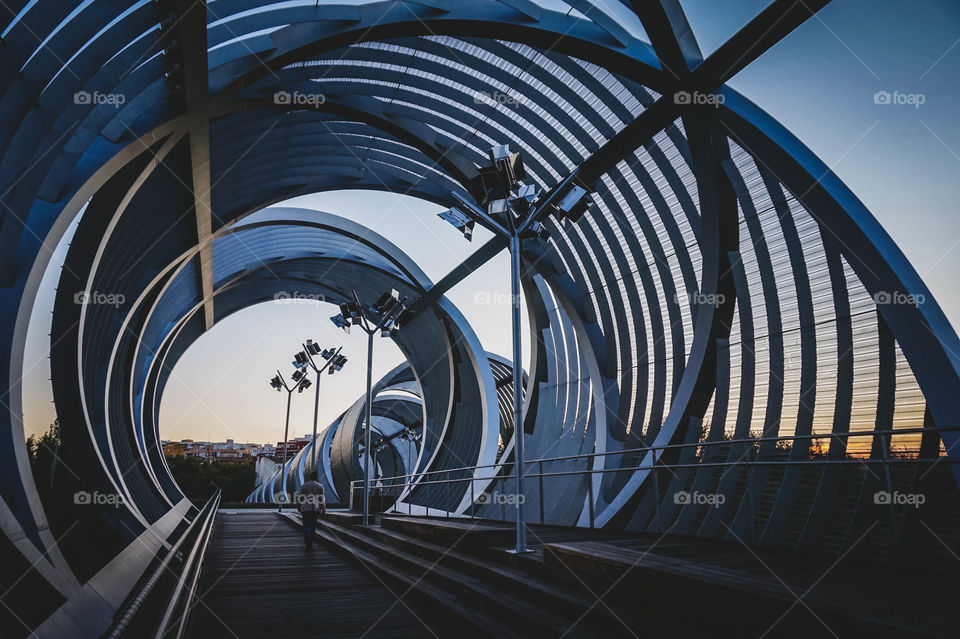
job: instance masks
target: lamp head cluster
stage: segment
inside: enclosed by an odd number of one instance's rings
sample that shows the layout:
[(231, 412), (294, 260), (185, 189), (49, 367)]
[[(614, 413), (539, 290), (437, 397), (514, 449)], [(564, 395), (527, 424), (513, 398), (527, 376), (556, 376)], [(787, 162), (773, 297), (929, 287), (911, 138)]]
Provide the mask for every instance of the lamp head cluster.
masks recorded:
[(341, 316), (350, 324), (354, 325), (361, 324), (363, 319), (362, 310), (359, 303), (354, 301), (351, 301), (340, 304)]
[(309, 379), (305, 370), (298, 368), (292, 373), (291, 377), (295, 384), (299, 394), (312, 385), (312, 383)]
[(422, 438), (422, 432), (419, 431), (412, 428), (406, 428), (400, 433), (399, 437), (403, 440), (413, 442), (419, 442)]
[[(370, 334), (379, 331), (383, 337), (390, 337), (396, 335), (400, 328), (399, 318), (407, 310), (407, 298), (400, 299), (399, 294), (396, 290), (390, 290), (379, 297), (376, 302), (364, 309), (354, 292), (354, 300), (340, 304), (340, 314), (330, 318), (335, 325), (349, 333), (351, 325), (359, 325)], [(374, 319), (372, 321), (365, 315), (365, 311), (370, 313)]]
[(572, 222), (579, 220), (592, 204), (589, 187), (576, 178), (576, 171), (547, 193), (532, 184), (523, 184), (526, 174), (521, 153), (510, 151), (509, 145), (496, 145), (489, 150), (489, 164), (478, 169), (478, 173), (470, 182), (468, 189), (476, 205), (466, 196), (456, 192), (452, 194), (458, 204), (438, 215), (459, 230), (469, 242), (472, 238), (476, 222), (502, 234), (508, 229), (519, 232), (522, 237), (546, 237), (546, 230), (541, 220), (549, 215)]
[(279, 374), (270, 379), (270, 386), (279, 392), (284, 389), (284, 387)]
[(348, 360), (347, 358), (341, 355), (336, 355), (330, 362), (328, 369), (328, 374), (332, 375), (337, 371), (341, 370)]
[(491, 148), (488, 154), (490, 163), (486, 166), (480, 167), (477, 174), (470, 182), (470, 192), (482, 206), (487, 206), (490, 202), (509, 197), (511, 193), (521, 186), (520, 182), (525, 178), (526, 174), (521, 154), (517, 152), (511, 153), (508, 145), (498, 145)]
[[(293, 365), (297, 371), (305, 370), (307, 366), (313, 368), (319, 375), (325, 368), (330, 375), (342, 369), (348, 359), (340, 354), (340, 349), (326, 348), (322, 348), (318, 344), (309, 338), (303, 345), (303, 349), (294, 355)], [(314, 356), (318, 356), (326, 362), (322, 367), (318, 367), (314, 361)], [(296, 375), (293, 380), (297, 380)]]

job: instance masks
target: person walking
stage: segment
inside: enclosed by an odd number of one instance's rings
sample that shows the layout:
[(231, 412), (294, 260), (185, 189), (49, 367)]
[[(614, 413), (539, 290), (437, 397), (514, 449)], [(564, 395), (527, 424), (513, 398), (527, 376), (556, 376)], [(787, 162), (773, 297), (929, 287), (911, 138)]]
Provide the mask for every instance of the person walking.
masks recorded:
[(323, 485), (319, 483), (317, 470), (310, 473), (309, 480), (302, 485), (299, 494), (299, 510), (301, 514), (303, 523), (306, 547), (307, 551), (312, 548), (317, 519), (320, 514), (325, 514), (325, 501)]

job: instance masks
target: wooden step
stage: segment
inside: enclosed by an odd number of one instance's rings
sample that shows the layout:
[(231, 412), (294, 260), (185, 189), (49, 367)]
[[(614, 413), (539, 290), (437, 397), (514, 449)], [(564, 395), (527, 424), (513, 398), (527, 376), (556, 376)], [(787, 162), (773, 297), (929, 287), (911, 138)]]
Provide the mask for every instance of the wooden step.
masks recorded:
[(486, 611), (495, 611), (496, 618), (509, 619), (513, 630), (523, 636), (588, 636), (575, 629), (570, 629), (571, 622), (552, 611), (536, 605), (530, 601), (509, 596), (472, 574), (455, 570), (436, 562), (430, 563), (422, 558), (395, 547), (386, 547), (360, 530), (353, 530), (323, 521), (324, 526), (331, 535), (344, 543), (381, 558), (381, 565), (386, 563), (421, 582), (428, 582), (448, 593), (459, 595), (459, 599), (466, 601)]
[(587, 597), (555, 582), (548, 581), (525, 571), (507, 566), (505, 561), (509, 556), (502, 552), (504, 563), (493, 561), (452, 548), (447, 548), (389, 530), (377, 527), (371, 527), (361, 532), (391, 546), (405, 550), (422, 558), (476, 577), (486, 583), (493, 585), (502, 596), (516, 597), (525, 602), (533, 602), (540, 607), (556, 611), (567, 623), (606, 637), (627, 636), (636, 636), (635, 628), (643, 628), (645, 632), (660, 636), (664, 633), (676, 634), (676, 623), (667, 624), (648, 615), (641, 617), (633, 611), (616, 610), (598, 603), (596, 596)]
[[(699, 602), (698, 607), (707, 615), (720, 615), (747, 624), (742, 630), (748, 632), (763, 632), (780, 617), (785, 616), (776, 626), (776, 636), (819, 636), (824, 633), (823, 623), (842, 636), (877, 636), (881, 637), (940, 636), (935, 632), (918, 631), (919, 620), (904, 621), (887, 616), (888, 609), (874, 610), (869, 602), (851, 599), (840, 601), (813, 593), (803, 596), (803, 604), (796, 604), (797, 595), (792, 594), (782, 582), (773, 578), (758, 577), (742, 571), (589, 541), (546, 544), (549, 551), (544, 558), (555, 556), (567, 566), (599, 587), (608, 587), (615, 582), (628, 591), (644, 584), (656, 583), (662, 597), (680, 596)], [(743, 604), (748, 601), (750, 616), (744, 614)], [(795, 586), (792, 591), (801, 595), (805, 590)]]
[[(385, 563), (378, 556), (349, 544), (318, 526), (316, 536), (362, 564), (398, 597), (404, 599), (411, 596), (415, 596), (428, 605), (438, 605), (463, 621), (463, 637), (488, 637), (498, 639), (504, 637), (516, 636), (509, 628), (498, 620), (482, 612), (467, 607), (456, 597), (419, 578)], [(299, 528), (303, 525), (298, 515), (284, 513), (283, 517), (292, 525)]]

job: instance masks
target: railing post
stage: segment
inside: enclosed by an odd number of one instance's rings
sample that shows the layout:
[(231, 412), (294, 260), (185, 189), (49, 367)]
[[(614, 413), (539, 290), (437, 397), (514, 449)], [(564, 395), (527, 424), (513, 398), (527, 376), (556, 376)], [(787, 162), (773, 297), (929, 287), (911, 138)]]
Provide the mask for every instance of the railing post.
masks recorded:
[(896, 527), (896, 514), (894, 500), (894, 492), (890, 470), (888, 462), (888, 451), (890, 443), (889, 435), (881, 435), (882, 459), (883, 468), (886, 486), (889, 497), (889, 511), (891, 530), (891, 538), (893, 542), (894, 552), (895, 557), (898, 553), (899, 543), (899, 536)]
[(658, 532), (662, 530), (661, 514), (661, 496), (659, 488), (659, 483), (655, 455), (651, 470), (653, 477), (655, 496), (655, 513), (657, 530)]
[(542, 460), (538, 460), (539, 499), (539, 506), (540, 524), (544, 525), (544, 512), (543, 471)]
[(595, 529), (595, 523), (594, 493), (593, 484), (593, 456), (591, 453), (588, 457), (588, 468), (586, 472), (588, 480), (588, 496), (589, 518), (589, 525), (590, 529)]
[(755, 525), (755, 516), (752, 495), (752, 483), (750, 477), (750, 468), (749, 460), (752, 449), (752, 444), (749, 444), (750, 448), (749, 447), (744, 458), (745, 470), (745, 480), (746, 484), (745, 491), (745, 495), (748, 504), (749, 524), (750, 538), (751, 542), (756, 542)]
[[(505, 510), (505, 499), (501, 497), (500, 502), (500, 518), (502, 521), (506, 521)], [(501, 489), (500, 494), (505, 496), (505, 478), (501, 478)]]
[(473, 475), (471, 475), (470, 483), (471, 505), (471, 517), (476, 518), (475, 507), (475, 485), (474, 487), (475, 481)]

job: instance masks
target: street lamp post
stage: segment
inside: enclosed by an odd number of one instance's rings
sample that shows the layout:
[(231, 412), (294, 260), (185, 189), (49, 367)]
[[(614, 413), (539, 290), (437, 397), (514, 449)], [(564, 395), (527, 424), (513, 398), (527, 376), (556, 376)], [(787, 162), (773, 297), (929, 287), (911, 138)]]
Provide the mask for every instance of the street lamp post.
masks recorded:
[[(293, 363), (299, 370), (309, 366), (315, 373), (315, 396), (312, 439), (312, 469), (317, 471), (317, 431), (321, 374), (326, 370), (328, 374), (332, 374), (342, 369), (348, 358), (341, 355), (342, 347), (335, 349), (321, 349), (319, 345), (311, 340), (307, 340), (306, 344), (302, 344), (303, 350), (297, 353)], [(325, 361), (322, 366), (318, 367), (313, 357), (318, 354)]]
[[(380, 296), (376, 303), (365, 310), (354, 290), (351, 300), (340, 305), (341, 313), (330, 318), (334, 324), (349, 333), (350, 326), (358, 326), (368, 335), (367, 358), (366, 393), (363, 475), (362, 525), (369, 525), (370, 461), (373, 452), (371, 445), (372, 421), (372, 377), (373, 337), (378, 332), (384, 337), (394, 336), (399, 330), (399, 318), (406, 309), (406, 298), (400, 301), (398, 291), (392, 290)], [(367, 318), (367, 311), (373, 314), (374, 320)]]
[(282, 511), (283, 502), (287, 502), (285, 467), (287, 461), (288, 445), (288, 436), (291, 402), (292, 394), (295, 390), (300, 393), (311, 385), (306, 373), (298, 369), (291, 376), (294, 385), (289, 385), (278, 370), (276, 375), (270, 381), (270, 386), (279, 392), (283, 390), (287, 391), (286, 415), (283, 442), (284, 451), (280, 474), (281, 485), (283, 490), (282, 497), (278, 506), (278, 513)]
[(409, 500), (409, 495), (413, 471), (416, 470), (417, 459), (414, 455), (414, 443), (420, 441), (422, 434), (413, 429), (408, 427), (403, 430), (400, 437), (408, 441), (408, 450), (406, 480), (406, 487), (407, 497)]
[(508, 145), (493, 146), (489, 153), (490, 165), (479, 169), (478, 175), (472, 181), (470, 190), (480, 207), (463, 194), (456, 192), (452, 194), (459, 204), (438, 215), (463, 233), (467, 240), (471, 240), (474, 227), (478, 224), (508, 240), (511, 267), (513, 366), (513, 418), (515, 437), (514, 457), (516, 484), (516, 545), (512, 552), (519, 553), (529, 552), (526, 543), (526, 531), (523, 513), (523, 483), (524, 465), (523, 408), (520, 288), (521, 270), (521, 239), (544, 237), (546, 233), (541, 221), (552, 215), (576, 222), (589, 207), (591, 203), (586, 185), (579, 182), (574, 171), (548, 193), (539, 192), (534, 185), (525, 185), (521, 182), (526, 176), (521, 156), (517, 153), (511, 153)]

